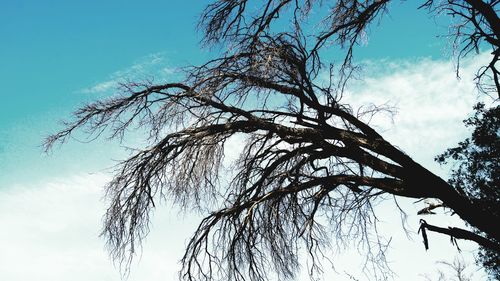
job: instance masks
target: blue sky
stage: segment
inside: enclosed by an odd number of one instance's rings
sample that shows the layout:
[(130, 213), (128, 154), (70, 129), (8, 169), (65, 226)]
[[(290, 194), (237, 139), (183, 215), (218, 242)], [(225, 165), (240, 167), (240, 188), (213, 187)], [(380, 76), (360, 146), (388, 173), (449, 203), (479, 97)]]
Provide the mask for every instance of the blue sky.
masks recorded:
[(83, 102), (96, 98), (80, 91), (108, 79), (112, 73), (126, 68), (151, 54), (162, 52), (169, 52), (168, 60), (171, 65), (197, 63), (204, 54), (199, 50), (193, 24), (201, 8), (183, 1), (3, 1), (0, 11), (0, 37), (2, 41), (0, 45), (0, 75), (3, 87), (0, 93), (3, 101), (0, 106), (0, 130), (2, 169), (8, 173), (7, 177), (13, 180), (18, 179), (20, 167), (24, 170), (33, 165), (37, 167), (44, 166), (44, 172), (51, 174), (43, 163), (48, 160), (40, 155), (39, 145), (44, 136), (58, 128), (57, 121), (68, 117), (70, 112)]
[[(0, 75), (2, 82), (0, 113), (0, 155), (3, 159), (1, 166), (9, 180), (18, 180), (28, 167), (34, 166), (46, 176), (61, 172), (57, 169), (49, 171), (43, 162), (52, 160), (40, 156), (39, 144), (45, 135), (57, 128), (57, 121), (66, 118), (80, 103), (97, 98), (81, 91), (108, 79), (112, 74), (124, 70), (152, 55), (161, 54), (165, 64), (174, 67), (200, 63), (211, 55), (210, 50), (202, 50), (198, 43), (200, 38), (195, 31), (196, 18), (202, 11), (204, 1), (167, 1), (163, 0), (129, 1), (20, 1), (3, 1), (0, 13), (0, 62)], [(408, 3), (393, 3), (393, 13), (384, 17), (380, 25), (372, 27), (367, 45), (358, 49), (358, 59), (398, 59), (428, 57), (441, 58), (446, 44), (436, 40), (436, 35), (444, 33), (442, 28), (436, 29), (436, 20), (430, 18), (423, 10), (416, 10), (415, 1)], [(108, 157), (97, 152), (92, 159), (84, 159), (78, 163), (65, 162), (60, 168), (68, 171), (95, 165), (95, 159), (104, 160)], [(59, 153), (56, 159), (71, 158), (77, 156)], [(85, 148), (78, 146), (73, 149), (65, 149), (65, 153)], [(397, 40), (390, 39), (394, 34), (398, 34)], [(51, 165), (58, 165), (59, 161), (52, 161)]]
[[(69, 117), (71, 112), (84, 102), (110, 94), (109, 83), (124, 76), (151, 75), (169, 77), (176, 68), (189, 64), (196, 64), (213, 55), (210, 50), (201, 49), (195, 29), (196, 20), (202, 9), (204, 1), (169, 1), (165, 0), (125, 1), (110, 0), (104, 1), (0, 1), (0, 98), (0, 210), (6, 211), (0, 218), (3, 225), (11, 225), (11, 234), (4, 233), (0, 240), (14, 239), (19, 248), (46, 242), (44, 237), (57, 244), (32, 253), (37, 257), (44, 251), (49, 256), (78, 255), (78, 248), (73, 251), (63, 250), (75, 244), (87, 245), (100, 260), (107, 261), (102, 241), (97, 236), (103, 207), (99, 188), (110, 176), (105, 169), (125, 154), (119, 145), (102, 141), (86, 144), (75, 141), (55, 150), (49, 155), (43, 154), (40, 146), (45, 136), (59, 128), (58, 121)], [(353, 88), (366, 93), (352, 101), (391, 102), (402, 110), (393, 123), (382, 120), (380, 126), (390, 139), (398, 142), (418, 160), (446, 175), (446, 171), (432, 163), (432, 156), (458, 141), (465, 134), (460, 122), (477, 99), (471, 80), (477, 59), (466, 60), (464, 78), (460, 81), (455, 79), (447, 40), (435, 36), (446, 33), (445, 18), (432, 18), (424, 11), (416, 10), (417, 1), (394, 2), (390, 15), (385, 16), (380, 25), (371, 27), (367, 44), (357, 50), (358, 60), (370, 62), (368, 80)], [(145, 251), (143, 265), (137, 265), (135, 280), (143, 280), (139, 273), (144, 271), (149, 280), (162, 280), (159, 273), (153, 277), (147, 268), (159, 263), (170, 270), (166, 273), (169, 277), (176, 268), (175, 262), (182, 253), (172, 254), (164, 248), (163, 252)], [(108, 277), (99, 280), (119, 280), (117, 270), (109, 263), (88, 265), (90, 270)], [(84, 205), (61, 203), (71, 209), (50, 209), (59, 202), (47, 205), (36, 198), (48, 198), (62, 195), (61, 200), (91, 204), (92, 212), (88, 213)], [(64, 232), (79, 226), (69, 217), (59, 216), (67, 212), (96, 226), (86, 226), (86, 235)], [(422, 129), (437, 120), (446, 125), (446, 132), (442, 133), (444, 125), (427, 131), (420, 140), (408, 139), (408, 135), (416, 128)], [(412, 119), (414, 106), (416, 100), (428, 118), (418, 124)], [(176, 236), (176, 251), (183, 250), (180, 246), (190, 234), (187, 230)], [(0, 279), (10, 281), (27, 279), (16, 279), (15, 269), (10, 268), (4, 279), (0, 268)], [(50, 223), (40, 228), (30, 228), (37, 217), (42, 222), (54, 220), (54, 227)], [(69, 272), (51, 276), (51, 280), (68, 280)], [(69, 236), (75, 238), (58, 243), (50, 239)], [(28, 237), (17, 235), (17, 231), (28, 231), (34, 232)], [(446, 103), (455, 102), (437, 110), (433, 105)], [(165, 247), (158, 238), (154, 249)], [(3, 251), (0, 255), (0, 261), (10, 259)], [(438, 140), (431, 144), (425, 143), (426, 139)], [(171, 221), (171, 213), (161, 217)], [(408, 99), (401, 98), (400, 92), (405, 92)], [(393, 85), (393, 91), (386, 91), (388, 86)], [(424, 153), (421, 148), (433, 147)], [(163, 226), (157, 226), (161, 230), (168, 232)], [(34, 214), (32, 208), (40, 208)], [(184, 219), (195, 221), (191, 216)], [(413, 83), (420, 85), (416, 90)], [(444, 91), (452, 93), (440, 95)]]

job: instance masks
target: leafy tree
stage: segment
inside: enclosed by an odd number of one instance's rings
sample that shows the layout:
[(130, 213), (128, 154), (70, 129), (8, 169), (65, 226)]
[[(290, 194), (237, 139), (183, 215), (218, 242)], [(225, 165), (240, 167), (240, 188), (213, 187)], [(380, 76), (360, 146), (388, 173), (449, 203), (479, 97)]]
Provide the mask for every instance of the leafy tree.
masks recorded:
[[(125, 131), (136, 123), (148, 133), (149, 146), (136, 152), (120, 164), (106, 191), (111, 203), (106, 213), (103, 232), (114, 258), (127, 263), (148, 231), (149, 213), (160, 198), (168, 198), (187, 209), (197, 209), (208, 214), (202, 221), (187, 246), (180, 275), (184, 280), (264, 280), (276, 275), (281, 279), (293, 277), (297, 271), (301, 249), (305, 249), (312, 260), (311, 273), (321, 272), (320, 259), (331, 238), (342, 244), (356, 238), (367, 251), (367, 259), (373, 261), (371, 273), (377, 278), (387, 272), (384, 256), (385, 245), (377, 233), (373, 203), (387, 197), (436, 198), (487, 237), (465, 230), (443, 231), (438, 227), (423, 223), (421, 230), (444, 232), (458, 239), (471, 239), (498, 252), (500, 233), (498, 215), (417, 163), (394, 144), (388, 142), (368, 124), (369, 117), (381, 109), (375, 107), (357, 111), (341, 101), (347, 81), (356, 68), (352, 60), (355, 48), (364, 35), (367, 27), (387, 12), (389, 0), (292, 1), (288, 0), (249, 1), (245, 0), (218, 0), (210, 2), (201, 17), (199, 27), (204, 33), (204, 44), (219, 47), (218, 57), (200, 66), (186, 67), (184, 80), (159, 84), (149, 82), (124, 84), (116, 96), (79, 108), (63, 130), (47, 138), (47, 148), (58, 142), (65, 142), (77, 128), (98, 136), (107, 130), (113, 138), (122, 138)], [(461, 20), (455, 34), (459, 59), (484, 46), (492, 49), (492, 61), (478, 71), (477, 80), (483, 91), (498, 93), (498, 72), (496, 68), (500, 34), (496, 9), (497, 1), (451, 1), (443, 2), (425, 1), (422, 6), (432, 12), (447, 11)], [(236, 161), (229, 167), (224, 166), (226, 142), (234, 136), (245, 138), (245, 145)], [(338, 65), (325, 61), (320, 52), (331, 45), (346, 56)], [(318, 75), (325, 71), (329, 73), (329, 83), (319, 83)], [(324, 17), (312, 16), (311, 11), (319, 7)]]
[[(467, 126), (474, 128), (472, 136), (459, 143), (457, 147), (448, 149), (446, 152), (438, 156), (436, 160), (441, 163), (445, 163), (450, 160), (457, 162), (458, 166), (453, 171), (452, 177), (449, 182), (463, 196), (481, 206), (486, 210), (496, 216), (499, 216), (500, 210), (500, 192), (499, 188), (500, 178), (500, 140), (499, 136), (500, 132), (500, 106), (498, 106), (486, 109), (484, 104), (480, 103), (474, 107), (476, 111), (475, 115), (469, 118), (464, 121)], [(491, 274), (496, 280), (500, 279), (500, 253), (487, 247), (482, 247), (479, 257), (479, 261)], [(492, 237), (487, 237), (491, 240), (495, 239)]]

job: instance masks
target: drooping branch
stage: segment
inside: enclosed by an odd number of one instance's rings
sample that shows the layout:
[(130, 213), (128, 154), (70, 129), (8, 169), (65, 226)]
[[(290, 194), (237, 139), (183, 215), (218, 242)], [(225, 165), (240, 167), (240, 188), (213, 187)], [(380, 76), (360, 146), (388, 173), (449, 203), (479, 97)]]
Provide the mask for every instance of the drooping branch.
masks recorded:
[[(420, 220), (420, 231), (422, 231), (422, 234), (425, 235), (425, 230), (443, 234), (449, 235), (451, 239), (461, 239), (473, 241), (484, 247), (495, 251), (500, 253), (500, 245), (491, 240), (477, 234), (468, 230), (463, 229), (455, 227), (451, 227), (445, 228), (429, 224), (424, 220)], [(429, 248), (428, 243), (428, 239), (424, 237), (424, 243), (427, 250)]]

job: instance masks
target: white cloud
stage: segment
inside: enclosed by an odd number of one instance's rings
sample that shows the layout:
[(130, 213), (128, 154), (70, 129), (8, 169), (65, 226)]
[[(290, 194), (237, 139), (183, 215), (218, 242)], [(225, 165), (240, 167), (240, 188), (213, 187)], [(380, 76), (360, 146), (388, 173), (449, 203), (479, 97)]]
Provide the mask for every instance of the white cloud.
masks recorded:
[[(74, 176), (34, 183), (28, 186), (11, 185), (0, 188), (0, 250), (0, 280), (12, 281), (36, 280), (41, 281), (120, 280), (120, 274), (110, 261), (104, 248), (104, 241), (98, 237), (105, 207), (101, 200), (103, 193), (101, 188), (110, 177), (102, 174)], [(370, 103), (381, 104), (388, 102), (399, 109), (392, 124), (386, 117), (372, 120), (383, 131), (383, 135), (401, 147), (418, 161), (438, 172), (444, 174), (432, 161), (433, 156), (463, 138), (465, 131), (461, 121), (471, 109), (472, 104), (477, 100), (471, 74), (479, 61), (472, 60), (465, 64), (461, 81), (455, 78), (451, 62), (424, 60), (410, 62), (396, 62), (354, 87), (356, 91), (346, 97), (346, 101), (358, 104)], [(180, 219), (176, 211), (167, 203), (166, 207), (156, 210), (150, 234), (145, 242), (142, 257), (134, 262), (129, 280), (174, 280), (179, 267), (178, 261), (182, 256), (184, 247), (199, 219), (193, 214)], [(449, 238), (441, 235), (430, 235), (431, 249), (426, 253), (416, 233), (412, 235), (414, 241), (409, 241), (401, 229), (397, 212), (391, 209), (384, 209), (381, 213), (381, 227), (386, 235), (392, 237), (392, 248), (388, 257), (398, 275), (397, 280), (423, 280), (417, 275), (433, 271), (437, 260), (451, 260), (457, 252), (449, 242)], [(361, 281), (365, 278), (358, 273), (359, 261), (353, 251), (334, 259), (339, 275), (329, 271), (328, 276), (337, 280), (350, 280), (344, 270), (357, 276)], [(419, 218), (415, 216), (417, 208), (409, 199), (404, 203), (411, 215), (408, 222), (416, 230)], [(472, 259), (474, 244), (459, 242), (468, 261)], [(443, 226), (460, 224), (457, 218), (438, 219)], [(108, 81), (95, 86), (95, 92), (112, 88), (112, 82)], [(229, 143), (228, 157), (232, 159), (231, 149), (238, 149), (237, 139)], [(151, 57), (152, 64), (162, 62), (159, 57)], [(132, 68), (141, 72), (144, 68), (138, 66)], [(435, 222), (434, 218), (430, 217), (428, 222)], [(303, 280), (308, 280), (303, 273)]]
[(344, 101), (351, 104), (360, 105), (372, 103), (378, 105), (387, 104), (395, 108), (396, 112), (392, 120), (383, 114), (373, 119), (372, 124), (392, 143), (397, 145), (417, 161), (432, 169), (440, 169), (433, 161), (434, 156), (453, 146), (466, 137), (467, 132), (462, 121), (473, 111), (472, 106), (479, 101), (491, 102), (490, 98), (478, 93), (473, 80), (476, 72), (480, 65), (489, 59), (490, 54), (484, 53), (476, 57), (463, 61), (461, 71), (461, 78), (457, 80), (453, 62), (427, 59), (418, 59), (411, 61), (377, 61), (368, 62), (365, 71), (367, 75), (363, 82), (354, 84)]
[[(102, 187), (110, 177), (101, 174), (72, 176), (64, 179), (51, 180), (45, 183), (35, 183), (31, 186), (9, 186), (0, 190), (0, 224), (2, 228), (0, 235), (0, 280), (13, 281), (36, 280), (40, 281), (93, 280), (116, 281), (121, 280), (119, 270), (113, 266), (104, 247), (104, 240), (98, 237), (101, 226), (101, 218), (105, 210), (102, 200)], [(177, 261), (181, 258), (184, 241), (192, 231), (189, 227), (194, 225), (192, 221), (185, 225), (182, 219), (176, 217), (176, 212), (159, 209), (154, 219), (153, 232), (144, 245), (145, 254), (132, 265), (132, 271), (128, 280), (172, 280), (179, 268)]]
[(107, 80), (109, 81), (102, 82), (95, 85), (89, 88), (82, 90), (83, 93), (91, 94), (98, 93), (106, 92), (110, 90), (115, 89), (117, 86), (117, 81), (113, 80)]
[(129, 67), (115, 72), (110, 75), (110, 79), (96, 84), (80, 91), (80, 92), (88, 94), (96, 94), (105, 93), (117, 89), (121, 83), (126, 83), (130, 81), (150, 81), (154, 80), (159, 81), (164, 80), (167, 78), (179, 78), (175, 76), (177, 72), (175, 68), (168, 66), (163, 53), (154, 53), (140, 59)]
[[(68, 178), (30, 186), (16, 186), (0, 191), (0, 223), (4, 229), (0, 234), (0, 280), (11, 281), (35, 280), (42, 281), (91, 280), (120, 281), (120, 274), (118, 268), (114, 267), (103, 247), (104, 241), (98, 237), (101, 225), (101, 217), (105, 209), (102, 199), (102, 187), (110, 177), (101, 174), (72, 176)], [(176, 280), (177, 273), (180, 268), (178, 261), (182, 257), (184, 246), (200, 219), (192, 214), (181, 218), (176, 209), (169, 206), (164, 206), (155, 211), (150, 234), (144, 244), (142, 255), (133, 262), (129, 281), (147, 280), (151, 281)], [(388, 210), (381, 218), (385, 234), (393, 237), (390, 259), (401, 280), (419, 280), (416, 275), (433, 270), (435, 261), (444, 260), (454, 256), (455, 250), (446, 237), (431, 234), (431, 249), (427, 253), (423, 248), (419, 237), (415, 236), (415, 241), (409, 241), (401, 231), (398, 221), (398, 215)], [(326, 269), (327, 277), (337, 280), (349, 280), (344, 271), (362, 277), (359, 269), (363, 260), (356, 251), (350, 251), (342, 255), (332, 257), (339, 273)], [(467, 245), (460, 243), (466, 254), (470, 257)], [(301, 280), (308, 280), (305, 270)]]

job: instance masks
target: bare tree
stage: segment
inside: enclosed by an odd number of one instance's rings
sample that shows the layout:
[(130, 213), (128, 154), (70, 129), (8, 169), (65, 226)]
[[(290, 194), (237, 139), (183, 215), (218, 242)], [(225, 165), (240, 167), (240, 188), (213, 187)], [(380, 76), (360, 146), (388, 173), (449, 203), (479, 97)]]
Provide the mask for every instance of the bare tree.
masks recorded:
[(478, 87), (482, 92), (491, 94), (500, 98), (500, 72), (497, 65), (500, 55), (500, 20), (498, 16), (498, 9), (496, 7), (500, 1), (496, 0), (482, 1), (469, 0), (461, 1), (454, 0), (440, 1), (428, 0), (421, 6), (428, 8), (431, 12), (445, 13), (453, 17), (456, 21), (454, 25), (450, 26), (451, 31), (449, 35), (453, 40), (453, 44), (456, 51), (457, 61), (457, 76), (459, 75), (460, 59), (467, 56), (472, 52), (478, 53), (485, 43), (491, 51), (492, 57), (489, 63), (479, 69), (476, 75), (476, 79)]
[(439, 261), (438, 264), (443, 266), (448, 270), (437, 269), (437, 278), (432, 278), (429, 274), (425, 274), (422, 276), (425, 280), (432, 281), (472, 281), (475, 273), (468, 273), (470, 267), (462, 260), (456, 257), (453, 262)]
[[(367, 260), (373, 260), (371, 273), (384, 275), (388, 270), (383, 262), (386, 243), (378, 236), (373, 203), (388, 197), (436, 198), (470, 224), (494, 239), (491, 243), (497, 248), (500, 240), (498, 217), (494, 217), (481, 206), (463, 196), (444, 180), (427, 170), (394, 145), (388, 142), (368, 124), (369, 117), (382, 109), (374, 107), (364, 110), (355, 110), (341, 101), (346, 82), (355, 68), (352, 62), (353, 50), (368, 26), (386, 11), (389, 0), (355, 1), (335, 1), (317, 24), (323, 29), (306, 28), (313, 18), (308, 15), (314, 7), (326, 5), (325, 1), (306, 0), (302, 1), (274, 0), (251, 2), (259, 7), (253, 11), (248, 0), (218, 0), (209, 4), (202, 15), (199, 28), (205, 33), (205, 44), (223, 46), (219, 57), (200, 66), (184, 68), (185, 80), (171, 83), (153, 84), (148, 82), (123, 84), (118, 96), (89, 104), (76, 111), (72, 121), (65, 123), (65, 129), (47, 138), (47, 148), (58, 142), (64, 142), (75, 130), (83, 128), (90, 136), (108, 132), (112, 138), (121, 138), (129, 127), (136, 125), (147, 132), (151, 145), (137, 152), (117, 166), (116, 175), (106, 188), (111, 204), (106, 214), (103, 232), (114, 258), (127, 263), (148, 231), (150, 212), (160, 198), (167, 198), (188, 209), (209, 210), (192, 237), (182, 260), (183, 267), (180, 276), (186, 280), (266, 280), (275, 274), (283, 278), (292, 278), (297, 271), (301, 249), (305, 249), (312, 261), (311, 273), (321, 271), (320, 263), (325, 247), (330, 247), (331, 237), (339, 244), (355, 238), (368, 253)], [(229, 167), (224, 166), (226, 142), (233, 136), (245, 137), (245, 145), (236, 161)], [(345, 50), (345, 58), (338, 68), (321, 60), (321, 50), (333, 44)], [(287, 31), (275, 32), (272, 24), (280, 20), (291, 22)], [(320, 71), (329, 71), (329, 84), (317, 80)], [(495, 44), (488, 41), (489, 36), (478, 38), (493, 44), (497, 53), (498, 34), (494, 33)], [(483, 11), (464, 1), (469, 10), (480, 15)], [(488, 66), (497, 84), (494, 64)], [(486, 22), (493, 29), (498, 18)], [(483, 4), (494, 9), (498, 1)], [(223, 183), (225, 175), (231, 179), (228, 184)], [(433, 3), (429, 1), (423, 5), (430, 7)], [(425, 230), (435, 231), (426, 224)]]

